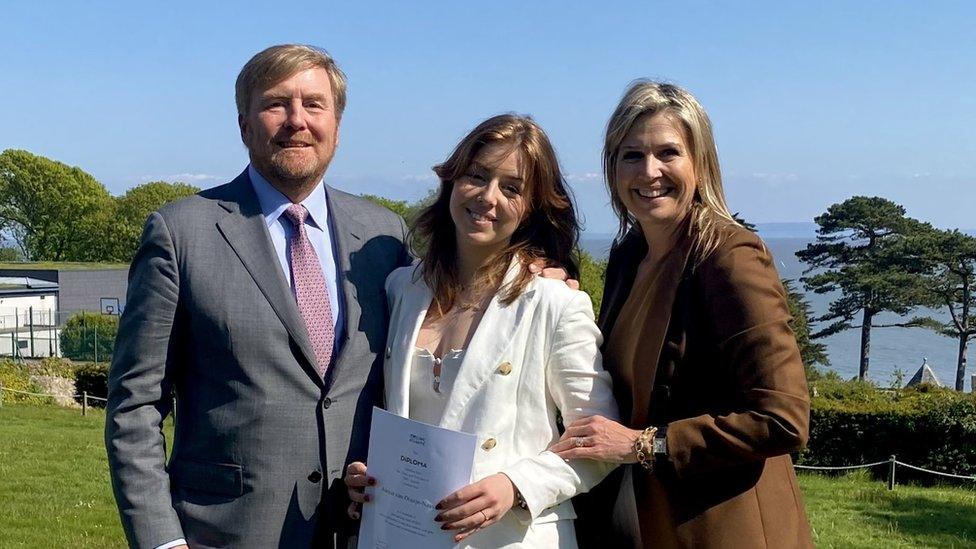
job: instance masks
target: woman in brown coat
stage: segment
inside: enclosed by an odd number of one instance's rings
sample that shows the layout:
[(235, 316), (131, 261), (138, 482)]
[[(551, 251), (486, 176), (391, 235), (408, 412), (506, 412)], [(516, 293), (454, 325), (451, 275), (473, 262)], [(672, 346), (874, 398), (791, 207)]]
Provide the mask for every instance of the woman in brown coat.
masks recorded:
[(587, 500), (577, 502), (580, 547), (792, 548), (813, 546), (789, 452), (800, 450), (808, 436), (809, 402), (803, 367), (792, 330), (786, 296), (763, 241), (735, 221), (726, 206), (710, 120), (695, 98), (683, 89), (667, 84), (639, 80), (628, 89), (608, 124), (604, 153), (604, 168), (614, 209), (621, 221), (620, 236), (610, 256), (600, 322), (604, 337), (604, 365), (613, 377), (623, 423), (593, 416), (569, 424), (562, 439), (552, 449), (567, 459), (587, 458), (627, 464)]

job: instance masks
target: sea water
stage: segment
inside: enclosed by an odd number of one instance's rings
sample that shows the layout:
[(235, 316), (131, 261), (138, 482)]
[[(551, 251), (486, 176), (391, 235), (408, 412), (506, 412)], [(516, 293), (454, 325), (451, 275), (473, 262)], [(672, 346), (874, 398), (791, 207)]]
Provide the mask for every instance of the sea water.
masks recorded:
[[(884, 387), (892, 386), (901, 372), (901, 386), (908, 382), (925, 359), (943, 384), (954, 388), (959, 340), (941, 335), (928, 329), (891, 327), (871, 329), (870, 356), (868, 378)], [(775, 261), (780, 277), (794, 280), (794, 287), (803, 293), (811, 306), (814, 317), (824, 314), (835, 295), (808, 292), (799, 281), (807, 266), (795, 256), (796, 251), (803, 249), (814, 239), (805, 237), (772, 237), (764, 239)], [(818, 340), (825, 345), (830, 364), (819, 368), (836, 371), (844, 380), (856, 377), (859, 371), (861, 329), (855, 328)], [(904, 321), (914, 316), (931, 316), (943, 321), (949, 318), (947, 310), (930, 310), (920, 309), (906, 317), (886, 313), (875, 316), (874, 324), (887, 324)], [(606, 259), (612, 238), (607, 235), (582, 238), (582, 248), (598, 259)], [(966, 371), (965, 390), (970, 391), (970, 375), (976, 373), (976, 369), (970, 364)], [(861, 316), (859, 312), (851, 323), (860, 326)], [(823, 323), (813, 325), (814, 332), (829, 323)]]

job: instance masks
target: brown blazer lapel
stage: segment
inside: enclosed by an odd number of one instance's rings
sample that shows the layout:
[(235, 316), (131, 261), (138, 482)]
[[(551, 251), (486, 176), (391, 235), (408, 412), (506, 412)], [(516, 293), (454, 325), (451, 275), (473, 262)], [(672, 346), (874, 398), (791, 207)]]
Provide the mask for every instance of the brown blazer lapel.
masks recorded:
[(598, 325), (601, 331), (605, 336), (604, 346), (614, 326), (620, 311), (626, 301), (632, 287), (635, 278), (636, 268), (647, 252), (647, 245), (642, 234), (635, 229), (630, 232), (613, 247), (609, 255), (608, 268), (605, 277), (605, 287), (598, 320)]
[[(661, 353), (669, 328), (678, 288), (684, 274), (690, 252), (690, 239), (682, 239), (661, 263), (660, 269), (648, 289), (651, 309), (645, 318), (635, 357), (638, 361), (634, 373), (634, 398), (632, 416), (632, 424), (645, 426), (648, 422), (652, 396), (660, 364)], [(639, 321), (643, 319), (633, 319)]]

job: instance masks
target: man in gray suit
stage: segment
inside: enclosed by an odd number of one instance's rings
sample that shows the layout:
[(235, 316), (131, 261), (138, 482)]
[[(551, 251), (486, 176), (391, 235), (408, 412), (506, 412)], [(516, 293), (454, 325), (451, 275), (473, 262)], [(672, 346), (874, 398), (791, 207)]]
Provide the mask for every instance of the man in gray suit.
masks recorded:
[[(253, 57), (240, 72), (236, 88), (240, 130), (252, 163), (234, 181), (165, 207), (150, 216), (129, 274), (129, 290), (110, 373), (106, 441), (114, 490), (127, 539), (133, 547), (330, 547), (344, 535), (345, 491), (340, 484), (345, 464), (365, 457), (371, 408), (381, 397), (381, 363), (388, 322), (383, 285), (388, 272), (411, 261), (403, 245), (405, 229), (401, 219), (383, 208), (325, 185), (322, 180), (338, 142), (338, 127), (345, 101), (345, 77), (326, 52), (306, 46), (272, 46)], [(178, 406), (169, 464), (161, 426), (175, 395)]]

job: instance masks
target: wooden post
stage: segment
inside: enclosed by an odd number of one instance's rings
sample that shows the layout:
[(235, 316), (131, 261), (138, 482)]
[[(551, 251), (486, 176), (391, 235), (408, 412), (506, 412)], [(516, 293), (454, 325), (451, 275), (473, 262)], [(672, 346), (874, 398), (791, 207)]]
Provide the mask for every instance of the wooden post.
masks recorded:
[(2, 408), (3, 404), (3, 386), (1, 382), (0, 384), (0, 408)]
[(87, 415), (88, 399), (87, 392), (83, 390), (82, 397), (83, 395), (82, 410), (82, 415), (85, 416)]
[(976, 393), (976, 374), (972, 374), (971, 377), (971, 392)]
[(895, 478), (896, 460), (896, 456), (891, 454), (889, 461), (888, 490), (894, 490), (896, 477)]

